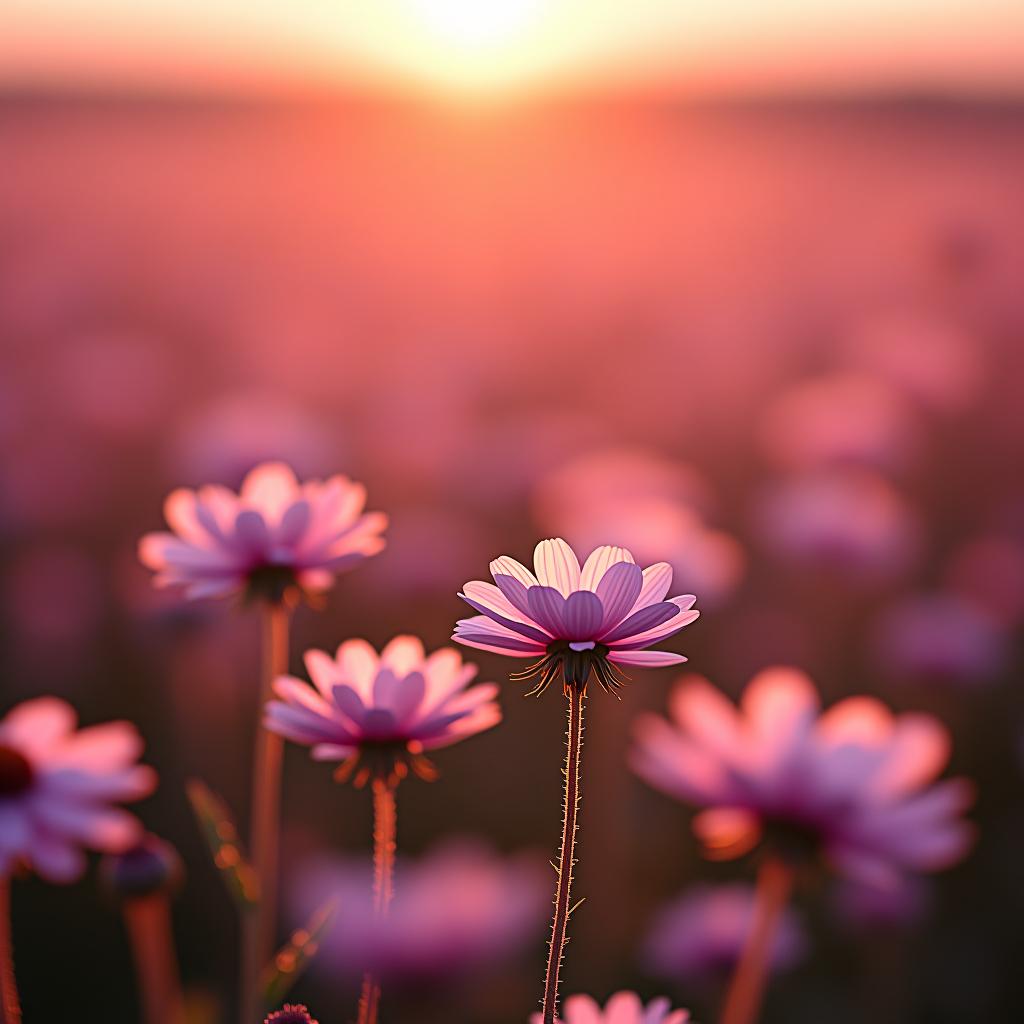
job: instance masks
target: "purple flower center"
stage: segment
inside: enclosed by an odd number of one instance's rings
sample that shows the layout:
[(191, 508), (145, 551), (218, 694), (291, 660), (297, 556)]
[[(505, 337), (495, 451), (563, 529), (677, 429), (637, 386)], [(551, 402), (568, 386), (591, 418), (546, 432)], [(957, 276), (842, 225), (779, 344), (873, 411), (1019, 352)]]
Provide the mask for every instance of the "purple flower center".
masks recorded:
[(318, 1024), (312, 1018), (304, 1005), (296, 1004), (286, 1004), (283, 1009), (270, 1014), (266, 1019), (265, 1024)]
[(606, 645), (591, 641), (577, 641), (555, 640), (547, 646), (547, 652), (544, 657), (523, 671), (511, 674), (511, 680), (519, 681), (537, 678), (537, 682), (527, 695), (541, 695), (553, 681), (561, 675), (564, 693), (568, 695), (570, 688), (575, 688), (584, 694), (592, 672), (604, 690), (613, 691), (621, 687), (624, 678), (614, 664), (606, 658), (610, 650)]
[(17, 796), (30, 789), (35, 777), (35, 773), (31, 764), (20, 751), (12, 747), (0, 744), (0, 798)]

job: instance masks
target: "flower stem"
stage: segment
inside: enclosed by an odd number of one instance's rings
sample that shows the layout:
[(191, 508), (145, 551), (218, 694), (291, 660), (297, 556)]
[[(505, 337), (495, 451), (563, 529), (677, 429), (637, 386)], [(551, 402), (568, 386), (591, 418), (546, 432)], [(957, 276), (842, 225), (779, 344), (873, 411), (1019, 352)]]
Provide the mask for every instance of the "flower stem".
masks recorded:
[(721, 1018), (721, 1024), (753, 1024), (760, 1010), (770, 966), (772, 947), (780, 919), (791, 894), (794, 878), (793, 868), (777, 857), (770, 857), (761, 864), (758, 876), (753, 923), (727, 994)]
[(289, 609), (284, 602), (268, 603), (263, 606), (261, 688), (257, 732), (255, 743), (251, 805), (251, 827), (249, 852), (259, 885), (259, 902), (243, 918), (241, 997), (241, 1024), (250, 1024), (262, 1017), (259, 988), (262, 972), (272, 956), (276, 927), (280, 789), (283, 742), (281, 736), (262, 727), (263, 708), (273, 695), (272, 689), (275, 678), (288, 670)]
[(575, 846), (579, 797), (579, 765), (582, 747), (583, 696), (578, 687), (570, 685), (568, 695), (568, 719), (567, 752), (564, 773), (565, 779), (562, 838), (559, 857), (555, 906), (544, 986), (542, 1024), (556, 1024), (560, 969), (567, 937), (568, 920), (571, 912), (570, 901), (572, 877), (575, 860)]
[(128, 900), (124, 907), (124, 918), (129, 935), (142, 999), (146, 1024), (182, 1024), (184, 1017), (182, 995), (172, 932), (169, 902), (165, 892)]
[[(373, 783), (374, 831), (374, 909), (376, 914), (382, 916), (386, 913), (393, 895), (393, 876), (396, 845), (396, 805), (394, 784), (382, 779), (375, 779)], [(380, 980), (368, 970), (364, 976), (359, 1007), (358, 1024), (376, 1024), (381, 992)]]
[(22, 1017), (14, 972), (11, 935), (10, 892), (10, 879), (0, 877), (0, 1024), (20, 1024)]

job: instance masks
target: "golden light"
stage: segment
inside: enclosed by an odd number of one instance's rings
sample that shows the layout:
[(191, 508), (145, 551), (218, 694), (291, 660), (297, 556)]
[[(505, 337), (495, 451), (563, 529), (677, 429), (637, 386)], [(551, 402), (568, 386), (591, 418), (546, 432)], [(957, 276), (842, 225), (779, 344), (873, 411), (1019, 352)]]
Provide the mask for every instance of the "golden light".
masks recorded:
[(540, 0), (407, 0), (412, 12), (426, 28), (443, 40), (469, 47), (488, 46), (505, 42), (529, 26), (541, 8)]

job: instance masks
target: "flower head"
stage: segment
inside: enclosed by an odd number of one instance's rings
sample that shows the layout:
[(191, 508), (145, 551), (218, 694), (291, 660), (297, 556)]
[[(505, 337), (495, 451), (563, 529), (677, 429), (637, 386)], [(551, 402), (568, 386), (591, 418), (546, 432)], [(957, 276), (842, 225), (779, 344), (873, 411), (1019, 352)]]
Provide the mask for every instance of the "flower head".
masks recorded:
[[(611, 996), (603, 1008), (588, 995), (575, 995), (568, 998), (560, 1015), (562, 1024), (684, 1024), (691, 1018), (687, 1010), (672, 1010), (669, 1000), (663, 997), (655, 999), (645, 1007), (637, 994), (630, 991), (621, 991)], [(531, 1024), (540, 1024), (542, 1016), (539, 1012), (531, 1015)]]
[(281, 1010), (271, 1013), (265, 1020), (264, 1024), (319, 1024), (311, 1016), (306, 1006), (299, 1004), (285, 1004)]
[(343, 476), (299, 484), (292, 470), (283, 463), (264, 463), (248, 473), (238, 495), (219, 485), (208, 485), (196, 491), (177, 489), (168, 496), (163, 512), (172, 531), (147, 534), (139, 544), (140, 561), (157, 573), (157, 586), (183, 585), (189, 598), (217, 597), (240, 591), (278, 601), (292, 591), (318, 592), (330, 589), (335, 575), (383, 549), (386, 518), (382, 513), (364, 513), (365, 488)]
[(549, 904), (547, 865), (529, 854), (501, 857), (473, 841), (449, 841), (415, 860), (399, 858), (396, 869), (395, 896), (385, 917), (374, 911), (369, 865), (360, 860), (317, 859), (306, 862), (295, 874), (291, 899), (296, 918), (306, 920), (310, 912), (323, 903), (325, 890), (333, 893), (344, 910), (334, 920), (328, 933), (321, 939), (321, 953), (313, 961), (310, 969), (328, 971), (335, 981), (339, 970), (354, 979), (368, 969), (394, 983), (409, 987), (434, 986), (499, 969), (543, 936)]
[(23, 702), (0, 720), (0, 877), (24, 862), (50, 881), (69, 882), (80, 876), (86, 863), (81, 846), (107, 852), (121, 852), (133, 846), (142, 836), (141, 824), (124, 810), (111, 806), (114, 802), (132, 800), (148, 795), (156, 784), (153, 769), (136, 764), (143, 744), (134, 727), (126, 722), (113, 722), (76, 731), (76, 714), (66, 702), (49, 696)]
[[(729, 973), (735, 968), (750, 933), (755, 914), (755, 893), (753, 887), (742, 883), (716, 886), (703, 885), (694, 887), (659, 911), (644, 947), (644, 964), (661, 976), (690, 982), (711, 981)], [(799, 919), (790, 907), (784, 910), (773, 939), (770, 954), (772, 968), (781, 970), (795, 965), (806, 951), (807, 939)]]
[(183, 863), (175, 848), (168, 842), (152, 834), (146, 834), (136, 844), (123, 852), (105, 855), (101, 863), (101, 876), (108, 890), (116, 897), (127, 900), (149, 896), (155, 893), (173, 891), (181, 885), (184, 877)]
[(694, 595), (666, 599), (672, 576), (671, 566), (661, 561), (642, 571), (626, 548), (605, 545), (592, 552), (581, 567), (576, 555), (564, 540), (542, 540), (535, 549), (535, 573), (507, 555), (494, 560), (490, 567), (496, 585), (479, 581), (467, 582), (460, 597), (482, 614), (458, 622), (452, 639), (462, 644), (517, 657), (540, 658), (533, 666), (512, 678), (538, 678), (533, 693), (541, 693), (561, 673), (566, 691), (571, 685), (584, 690), (592, 671), (604, 689), (614, 689), (621, 685), (617, 665), (669, 665), (687, 660), (679, 654), (645, 649), (672, 635), (697, 618)]
[(765, 838), (788, 857), (820, 852), (845, 874), (878, 884), (892, 884), (905, 870), (941, 870), (962, 858), (970, 844), (974, 831), (960, 816), (972, 801), (973, 787), (963, 778), (934, 783), (951, 753), (948, 733), (934, 717), (922, 714), (895, 715), (873, 697), (849, 697), (823, 713), (812, 680), (795, 669), (764, 670), (749, 684), (738, 709), (704, 679), (685, 681), (670, 698), (671, 722), (650, 714), (638, 720), (632, 762), (635, 770), (654, 787), (705, 809), (693, 823), (710, 856), (722, 859), (741, 854)]
[(274, 689), (280, 700), (267, 704), (265, 726), (291, 740), (312, 746), (312, 756), (318, 760), (340, 760), (339, 780), (354, 775), (357, 786), (379, 777), (396, 780), (406, 775), (410, 767), (424, 778), (432, 778), (434, 769), (422, 756), (425, 751), (447, 746), (496, 725), (502, 714), (494, 699), (499, 689), (491, 682), (470, 686), (477, 672), (476, 665), (464, 664), (458, 650), (445, 647), (427, 656), (419, 638), (399, 635), (378, 654), (365, 640), (353, 639), (341, 644), (334, 658), (319, 650), (309, 650), (304, 660), (314, 686), (289, 676), (277, 678)]

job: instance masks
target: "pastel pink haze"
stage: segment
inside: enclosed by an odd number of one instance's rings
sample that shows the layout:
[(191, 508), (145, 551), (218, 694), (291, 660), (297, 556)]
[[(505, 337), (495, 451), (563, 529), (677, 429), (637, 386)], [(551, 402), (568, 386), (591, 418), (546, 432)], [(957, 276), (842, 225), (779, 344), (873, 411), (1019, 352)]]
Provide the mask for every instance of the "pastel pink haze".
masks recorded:
[(293, 585), (309, 593), (330, 589), (336, 575), (384, 549), (385, 514), (364, 512), (366, 488), (341, 475), (299, 483), (289, 465), (275, 462), (259, 465), (246, 476), (238, 495), (221, 485), (207, 485), (195, 491), (183, 488), (173, 491), (166, 500), (163, 513), (172, 532), (149, 533), (140, 541), (139, 556), (143, 564), (155, 571), (157, 586), (182, 585), (188, 598), (219, 597), (252, 588), (279, 592)]
[(290, 676), (279, 677), (273, 686), (278, 699), (267, 704), (265, 726), (291, 740), (311, 747), (314, 760), (354, 761), (364, 755), (384, 754), (392, 765), (395, 757), (445, 747), (496, 725), (502, 714), (494, 699), (499, 689), (493, 682), (470, 686), (478, 671), (477, 666), (464, 663), (458, 650), (444, 647), (426, 656), (422, 642), (414, 636), (397, 636), (378, 654), (367, 641), (353, 638), (340, 645), (334, 658), (319, 649), (306, 652), (304, 661), (314, 685)]
[(636, 722), (636, 741), (631, 757), (633, 769), (653, 787), (704, 809), (694, 820), (694, 828), (710, 855), (722, 858), (739, 855), (766, 837), (802, 852), (820, 851), (839, 872), (878, 885), (892, 884), (906, 871), (935, 871), (951, 866), (964, 856), (972, 842), (974, 828), (960, 816), (973, 801), (973, 786), (964, 778), (935, 782), (951, 755), (949, 734), (938, 720), (926, 714), (894, 714), (874, 697), (849, 697), (823, 712), (814, 684), (804, 673), (788, 667), (763, 670), (749, 683), (738, 708), (707, 681), (695, 676), (683, 681), (670, 696), (670, 719), (645, 714)]
[(19, 864), (27, 865), (51, 882), (71, 882), (82, 874), (86, 862), (82, 847), (110, 853), (125, 852), (143, 837), (142, 826), (134, 816), (112, 804), (143, 798), (155, 788), (156, 774), (151, 768), (137, 764), (144, 744), (131, 723), (118, 721), (76, 730), (76, 713), (66, 702), (52, 697), (40, 697), (21, 703), (0, 720), (0, 877), (9, 875)]
[[(684, 1024), (691, 1018), (687, 1010), (671, 1010), (669, 999), (662, 997), (654, 1000), (645, 1006), (636, 992), (620, 991), (611, 996), (603, 1008), (588, 995), (575, 995), (566, 999), (560, 1017), (562, 1024)], [(541, 1024), (542, 1014), (534, 1013), (530, 1019), (532, 1024)]]
[(490, 563), (495, 584), (471, 580), (459, 596), (481, 614), (458, 622), (452, 639), (464, 645), (517, 657), (540, 658), (549, 665), (537, 665), (538, 672), (548, 672), (550, 665), (566, 673), (566, 682), (584, 686), (592, 668), (604, 686), (616, 685), (605, 663), (644, 666), (677, 664), (686, 660), (681, 654), (646, 649), (684, 628), (698, 617), (693, 594), (666, 600), (673, 573), (668, 563), (660, 562), (641, 570), (628, 550), (614, 546), (600, 546), (589, 555), (582, 566), (570, 546), (562, 539), (542, 540), (535, 549), (534, 572), (506, 555)]

